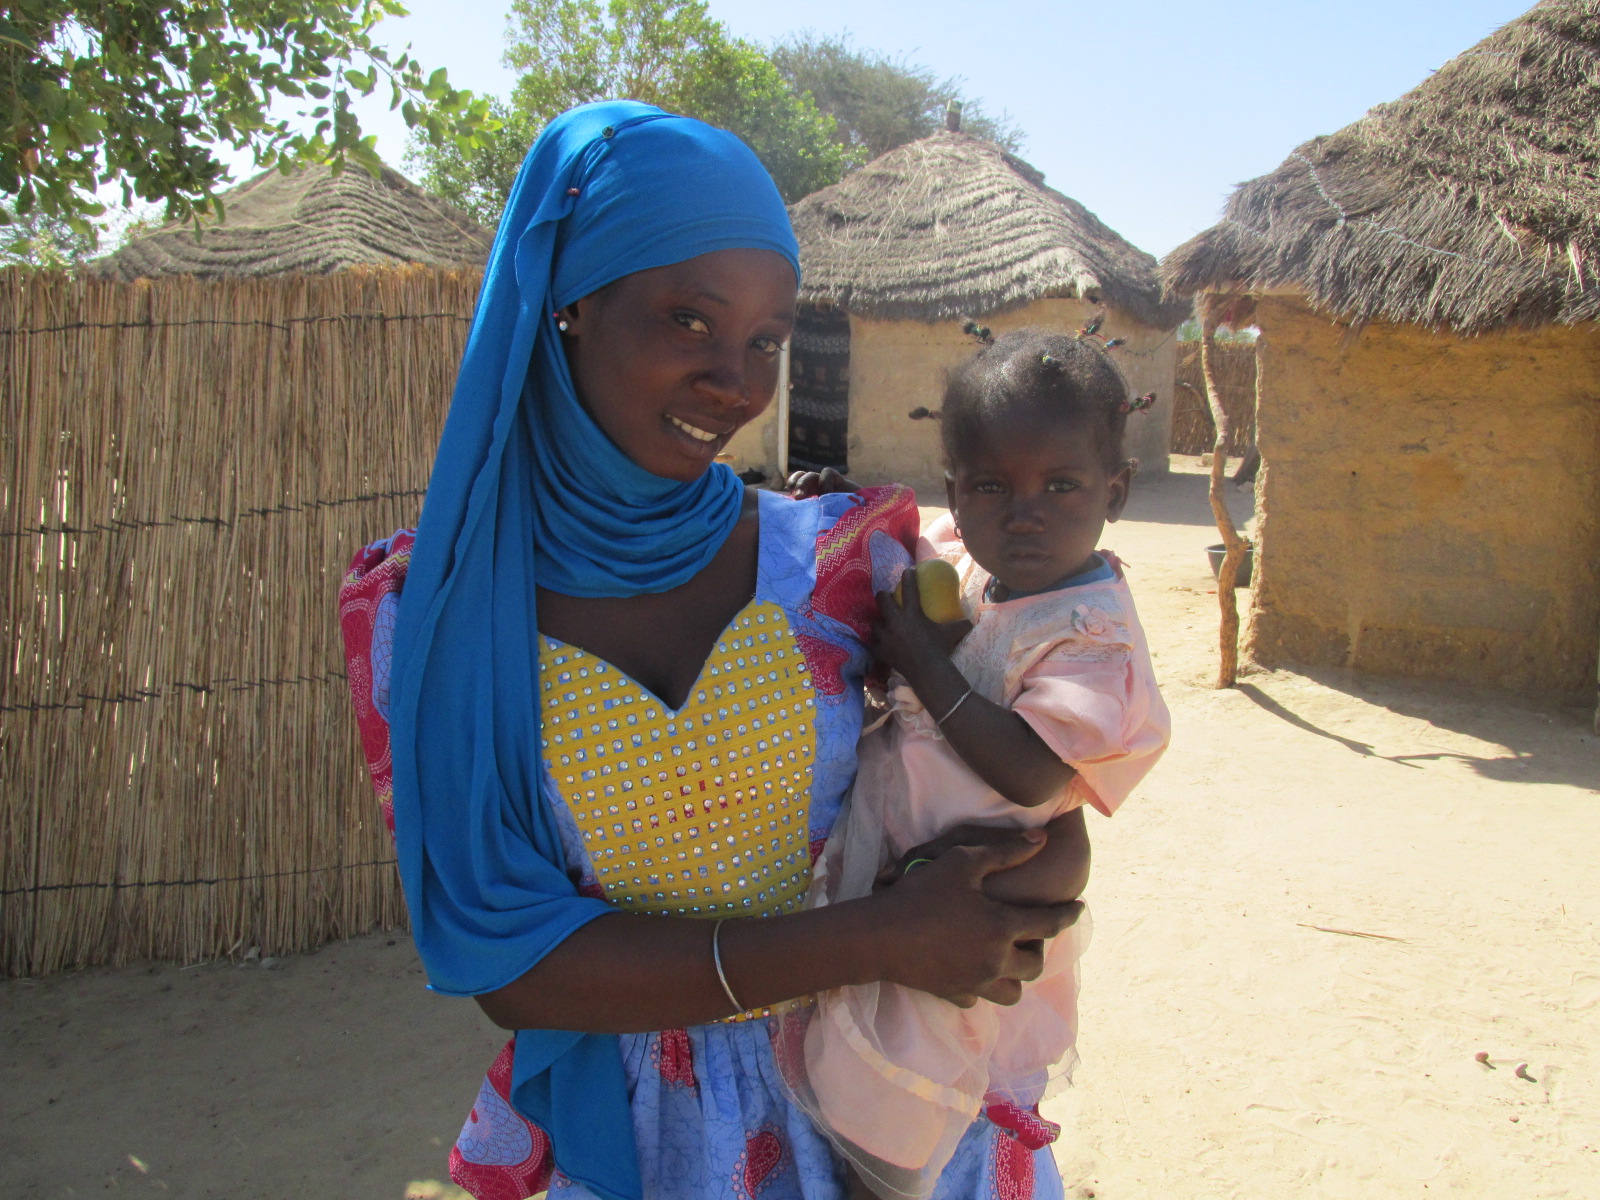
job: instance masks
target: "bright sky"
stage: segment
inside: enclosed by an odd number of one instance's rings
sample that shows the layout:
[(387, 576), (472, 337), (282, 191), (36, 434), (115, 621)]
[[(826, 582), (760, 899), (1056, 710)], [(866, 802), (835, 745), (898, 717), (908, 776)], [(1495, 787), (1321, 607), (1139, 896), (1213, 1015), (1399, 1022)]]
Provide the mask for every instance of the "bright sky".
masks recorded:
[[(1026, 134), (1023, 152), (1055, 188), (1079, 200), (1135, 244), (1159, 256), (1214, 222), (1232, 185), (1274, 169), (1300, 142), (1337, 129), (1414, 86), (1439, 66), (1530, 6), (1531, 0), (1249, 0), (1218, 6), (1167, 0), (1106, 0), (1097, 6), (1054, 0), (1013, 0), (990, 7), (971, 0), (812, 0), (800, 6), (744, 0), (710, 0), (710, 10), (738, 36), (764, 43), (806, 27), (825, 33), (849, 32), (858, 46), (907, 57), (939, 74), (965, 77), (965, 91), (992, 111), (1008, 110)], [(409, 43), (428, 69), (443, 65), (456, 85), (503, 96), (513, 76), (500, 63), (507, 0), (410, 0), (412, 14), (379, 30), (391, 50)], [(401, 119), (372, 104), (361, 112), (366, 129), (379, 135), (379, 152), (397, 167), (406, 143)]]

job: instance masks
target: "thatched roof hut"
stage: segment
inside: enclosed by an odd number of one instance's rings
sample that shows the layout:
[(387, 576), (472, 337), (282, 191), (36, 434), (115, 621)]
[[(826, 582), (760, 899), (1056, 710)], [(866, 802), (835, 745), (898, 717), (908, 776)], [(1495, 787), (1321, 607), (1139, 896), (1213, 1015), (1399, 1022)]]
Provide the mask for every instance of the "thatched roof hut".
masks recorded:
[(1221, 222), (1172, 252), (1163, 263), (1164, 280), (1174, 292), (1299, 288), (1318, 309), (1352, 318), (1408, 322), (1472, 333), (1499, 327), (1584, 322), (1600, 318), (1600, 75), (1600, 5), (1591, 0), (1544, 0), (1393, 102), (1377, 106), (1351, 126), (1300, 145), (1276, 171), (1238, 187)]
[(1600, 253), (1600, 0), (1544, 0), (1398, 99), (1334, 134), (1304, 143), (1274, 172), (1237, 188), (1221, 222), (1168, 255), (1162, 275), (1175, 294), (1199, 294), (1206, 312), (1258, 325), (1257, 443), (1262, 459), (1249, 651), (1263, 664), (1321, 665), (1485, 683), (1562, 699), (1593, 694), (1600, 637)]
[(425, 191), (386, 166), (377, 179), (355, 166), (336, 174), (326, 166), (309, 166), (286, 175), (274, 168), (223, 194), (226, 220), (207, 224), (199, 234), (189, 222), (175, 222), (135, 240), (116, 253), (91, 264), (92, 273), (123, 280), (168, 275), (188, 275), (209, 278), (293, 274), (326, 274), (354, 266), (417, 264), (440, 267), (482, 266), (494, 235), (458, 209)]
[(964, 318), (980, 318), (998, 332), (1021, 326), (1076, 328), (1101, 308), (1107, 311), (1106, 335), (1127, 338), (1122, 361), (1136, 392), (1156, 391), (1159, 409), (1130, 428), (1131, 451), (1153, 469), (1165, 469), (1173, 376), (1172, 334), (1191, 306), (1162, 299), (1155, 258), (1134, 247), (1077, 202), (1048, 187), (1039, 171), (993, 143), (949, 129), (897, 148), (791, 207), (804, 273), (793, 363), (794, 441), (791, 447), (796, 465), (846, 465), (858, 479), (896, 478), (939, 487), (940, 457), (935, 422), (913, 422), (908, 413), (938, 408), (945, 372), (974, 349), (961, 329)]
[(993, 143), (964, 133), (945, 131), (900, 147), (792, 206), (791, 215), (801, 246), (805, 278), (800, 298), (882, 320), (938, 321), (998, 312), (1045, 297), (1073, 297), (1117, 309), (1155, 328), (1171, 330), (1188, 315), (1189, 306), (1163, 302), (1154, 257), (1134, 247), (1078, 202), (1046, 186), (1041, 172)]

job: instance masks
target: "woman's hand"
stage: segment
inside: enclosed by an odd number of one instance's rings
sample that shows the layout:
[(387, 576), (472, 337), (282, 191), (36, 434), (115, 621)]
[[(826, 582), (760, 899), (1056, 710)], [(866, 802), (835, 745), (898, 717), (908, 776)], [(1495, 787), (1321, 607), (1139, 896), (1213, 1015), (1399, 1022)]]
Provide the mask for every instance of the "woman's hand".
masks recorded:
[(1004, 837), (982, 846), (952, 846), (867, 902), (879, 906), (874, 920), (884, 936), (885, 980), (931, 993), (964, 1008), (982, 998), (1007, 1006), (1020, 1000), (1023, 983), (1038, 977), (1043, 967), (1043, 942), (1074, 924), (1083, 906), (1077, 902), (1041, 907), (1020, 907), (997, 902), (984, 895), (985, 879), (1028, 861), (1046, 844), (1043, 831), (1004, 832)]
[[(1082, 806), (1054, 818), (1042, 827), (1048, 839), (1043, 849), (1021, 863), (986, 876), (984, 892), (991, 899), (1008, 904), (1028, 906), (1061, 904), (1076, 900), (1088, 885), (1091, 849)], [(939, 837), (908, 850), (897, 863), (887, 865), (874, 884), (877, 890), (893, 886), (913, 868), (924, 866), (959, 846), (977, 847), (1001, 845), (1019, 835), (1009, 828), (968, 824), (954, 827)]]
[(1020, 832), (1014, 828), (988, 825), (962, 824), (951, 828), (936, 838), (911, 848), (895, 863), (889, 864), (879, 876), (877, 882), (880, 887), (892, 885), (909, 872), (914, 864), (925, 864), (941, 857), (956, 847), (979, 847), (1001, 845), (1016, 839)]
[(820, 472), (801, 470), (793, 472), (786, 481), (785, 490), (795, 499), (805, 499), (826, 494), (855, 492), (860, 490), (860, 486), (832, 468), (825, 468)]

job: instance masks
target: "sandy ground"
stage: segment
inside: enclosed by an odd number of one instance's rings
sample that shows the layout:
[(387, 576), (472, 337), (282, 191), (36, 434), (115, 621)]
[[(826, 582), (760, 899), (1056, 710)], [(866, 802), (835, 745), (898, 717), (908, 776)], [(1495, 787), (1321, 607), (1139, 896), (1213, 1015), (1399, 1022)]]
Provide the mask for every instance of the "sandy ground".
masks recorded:
[[(1066, 1127), (1057, 1150), (1068, 1196), (1124, 1200), (1315, 1197), (1600, 1198), (1600, 751), (1586, 713), (1445, 687), (1277, 672), (1251, 675), (1234, 691), (1213, 691), (1217, 603), (1201, 549), (1216, 538), (1193, 461), (1167, 480), (1146, 483), (1105, 541), (1127, 560), (1177, 727), (1172, 751), (1114, 821), (1095, 821), (1095, 942), (1086, 961), (1078, 1085), (1045, 1108)], [(373, 1200), (428, 1194), (500, 1037), (470, 1004), (429, 995), (404, 934), (378, 935), (273, 964), (135, 967), (0, 984), (0, 1195), (33, 1199), (94, 1195)]]

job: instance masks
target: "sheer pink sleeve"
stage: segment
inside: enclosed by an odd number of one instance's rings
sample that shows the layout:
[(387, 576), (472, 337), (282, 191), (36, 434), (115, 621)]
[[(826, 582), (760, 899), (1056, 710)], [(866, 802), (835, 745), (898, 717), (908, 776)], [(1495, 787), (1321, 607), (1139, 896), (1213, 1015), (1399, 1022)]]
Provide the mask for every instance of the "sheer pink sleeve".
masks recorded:
[(1109, 817), (1159, 760), (1170, 739), (1170, 716), (1157, 688), (1142, 633), (1135, 620), (1116, 631), (1126, 637), (1098, 637), (1086, 630), (1040, 654), (1022, 676), (1021, 690), (1012, 706), (1062, 759), (1079, 770), (1069, 792), (1069, 807), (1087, 802)]

